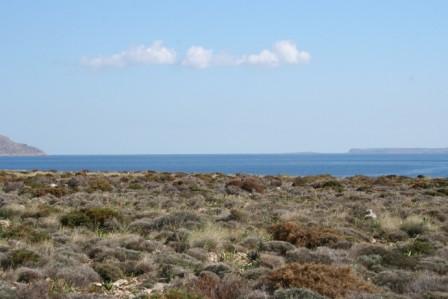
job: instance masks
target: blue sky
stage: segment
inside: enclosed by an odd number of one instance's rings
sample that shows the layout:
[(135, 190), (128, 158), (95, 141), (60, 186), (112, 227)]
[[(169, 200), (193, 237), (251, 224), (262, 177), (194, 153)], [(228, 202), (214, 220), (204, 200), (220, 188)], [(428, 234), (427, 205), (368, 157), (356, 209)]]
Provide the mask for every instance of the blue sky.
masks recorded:
[(264, 153), (308, 151), (343, 152), (352, 147), (447, 147), (448, 117), (448, 1), (403, 1), (218, 1), (105, 1), (0, 1), (0, 133), (19, 141), (38, 146), (51, 154), (217, 153)]

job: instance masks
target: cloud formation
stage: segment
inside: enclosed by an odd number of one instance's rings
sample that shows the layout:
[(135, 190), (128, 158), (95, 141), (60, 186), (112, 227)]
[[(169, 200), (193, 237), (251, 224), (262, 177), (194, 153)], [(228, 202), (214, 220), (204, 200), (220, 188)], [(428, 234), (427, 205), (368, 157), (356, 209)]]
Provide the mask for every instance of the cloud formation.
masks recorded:
[(201, 46), (193, 46), (188, 49), (183, 59), (178, 62), (175, 50), (164, 46), (161, 41), (156, 41), (147, 47), (143, 46), (135, 47), (119, 53), (108, 56), (100, 56), (92, 58), (84, 58), (81, 63), (95, 68), (110, 67), (122, 67), (137, 64), (177, 64), (181, 66), (203, 69), (215, 66), (231, 66), (254, 65), (274, 67), (291, 64), (308, 63), (311, 59), (311, 55), (307, 52), (298, 49), (295, 43), (289, 40), (282, 40), (275, 43), (271, 49), (264, 49), (257, 53), (253, 53), (236, 56), (225, 53), (215, 53), (212, 49), (208, 49)]
[(176, 54), (175, 50), (165, 47), (162, 41), (156, 41), (148, 46), (143, 46), (143, 45), (131, 48), (119, 53), (108, 56), (100, 56), (92, 58), (83, 58), (81, 63), (95, 68), (108, 67), (122, 67), (135, 64), (172, 64), (176, 63)]
[(182, 65), (188, 66), (196, 68), (203, 69), (209, 67), (212, 62), (213, 56), (213, 51), (208, 49), (206, 49), (200, 46), (193, 46), (188, 49), (186, 56), (182, 63)]

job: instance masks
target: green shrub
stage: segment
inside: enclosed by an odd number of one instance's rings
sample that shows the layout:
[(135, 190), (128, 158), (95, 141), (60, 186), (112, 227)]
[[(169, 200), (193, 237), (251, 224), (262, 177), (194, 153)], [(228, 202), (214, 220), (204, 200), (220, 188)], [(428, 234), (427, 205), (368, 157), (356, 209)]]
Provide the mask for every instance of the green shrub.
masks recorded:
[(20, 214), (20, 212), (15, 210), (3, 207), (4, 208), (0, 208), (0, 218), (3, 219), (10, 219)]
[(27, 249), (18, 249), (14, 250), (8, 254), (8, 258), (2, 261), (2, 264), (3, 268), (16, 268), (20, 266), (35, 266), (38, 262), (40, 259), (39, 255)]
[(98, 273), (105, 282), (113, 282), (118, 280), (124, 277), (124, 274), (122, 270), (117, 266), (113, 264), (109, 263), (99, 263), (94, 266), (94, 270)]
[(344, 189), (344, 187), (339, 181), (335, 180), (327, 180), (329, 181), (318, 182), (313, 184), (312, 186), (316, 189), (332, 189), (338, 192), (342, 192)]
[(119, 212), (113, 209), (109, 208), (92, 208), (84, 210), (84, 212), (90, 220), (92, 224), (96, 227), (104, 228), (106, 221), (113, 219), (121, 219), (121, 216)]
[(88, 187), (87, 191), (91, 193), (97, 191), (105, 192), (109, 192), (113, 190), (113, 188), (111, 184), (107, 178), (103, 177), (96, 177), (90, 180), (89, 181)]
[(415, 269), (417, 265), (418, 261), (415, 256), (410, 256), (397, 249), (390, 250), (380, 246), (373, 245), (360, 249), (357, 253), (358, 257), (365, 256), (369, 256), (376, 255), (381, 257), (381, 260), (376, 256), (376, 260), (380, 261), (381, 265), (389, 267), (393, 267), (403, 269)]
[(99, 208), (91, 208), (78, 210), (70, 212), (64, 215), (60, 219), (60, 221), (63, 226), (74, 227), (85, 226), (93, 229), (98, 228), (105, 229), (107, 220), (118, 219), (118, 220), (122, 219), (121, 214), (117, 211), (111, 208)]
[(23, 225), (12, 225), (8, 227), (2, 228), (0, 226), (0, 238), (7, 239), (22, 240), (33, 243), (41, 242), (49, 239), (49, 234), (43, 231), (37, 230), (27, 225), (21, 224)]
[(434, 253), (435, 250), (433, 246), (430, 242), (423, 240), (415, 239), (417, 240), (414, 240), (410, 243), (405, 245), (405, 246), (399, 248), (399, 249), (403, 254), (411, 256), (416, 255), (428, 255)]
[(130, 185), (129, 183), (128, 189), (133, 190), (139, 190), (143, 189), (143, 186), (141, 184), (137, 183), (131, 183)]
[(421, 221), (405, 221), (400, 227), (400, 229), (404, 231), (411, 237), (415, 237), (422, 234), (427, 230), (427, 226), (425, 222)]
[(91, 224), (90, 219), (84, 212), (80, 211), (73, 211), (63, 215), (60, 219), (60, 221), (63, 226), (74, 227), (83, 226), (87, 226)]

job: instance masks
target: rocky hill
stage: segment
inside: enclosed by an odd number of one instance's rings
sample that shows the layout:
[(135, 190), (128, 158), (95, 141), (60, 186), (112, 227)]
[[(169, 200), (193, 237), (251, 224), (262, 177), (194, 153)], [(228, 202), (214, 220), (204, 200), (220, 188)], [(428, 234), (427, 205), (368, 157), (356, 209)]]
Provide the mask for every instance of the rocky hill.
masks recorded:
[(39, 149), (36, 148), (25, 144), (16, 143), (6, 136), (0, 135), (0, 156), (34, 156), (45, 155), (45, 153)]

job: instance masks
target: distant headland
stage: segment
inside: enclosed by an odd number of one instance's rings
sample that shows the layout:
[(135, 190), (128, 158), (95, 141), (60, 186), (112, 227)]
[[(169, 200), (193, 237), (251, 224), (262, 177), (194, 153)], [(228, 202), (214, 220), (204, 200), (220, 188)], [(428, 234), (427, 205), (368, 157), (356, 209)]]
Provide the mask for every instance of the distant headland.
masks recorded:
[(12, 140), (6, 136), (0, 135), (0, 156), (38, 156), (47, 155), (43, 151), (37, 148), (24, 144), (17, 143)]
[(360, 148), (352, 148), (354, 149), (350, 149), (348, 153), (353, 154), (448, 154), (448, 148), (364, 148), (366, 149)]

